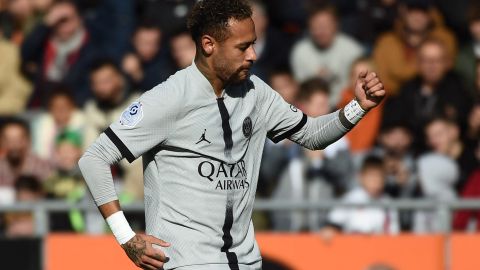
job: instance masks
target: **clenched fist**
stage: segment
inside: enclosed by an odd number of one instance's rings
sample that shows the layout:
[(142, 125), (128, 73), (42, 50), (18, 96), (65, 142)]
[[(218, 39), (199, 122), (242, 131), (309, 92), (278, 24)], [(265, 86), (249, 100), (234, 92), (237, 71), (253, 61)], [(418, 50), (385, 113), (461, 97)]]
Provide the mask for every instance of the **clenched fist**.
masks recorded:
[(355, 86), (355, 96), (357, 101), (363, 110), (368, 111), (373, 108), (380, 104), (386, 94), (383, 83), (380, 80), (375, 72), (362, 71), (358, 76)]

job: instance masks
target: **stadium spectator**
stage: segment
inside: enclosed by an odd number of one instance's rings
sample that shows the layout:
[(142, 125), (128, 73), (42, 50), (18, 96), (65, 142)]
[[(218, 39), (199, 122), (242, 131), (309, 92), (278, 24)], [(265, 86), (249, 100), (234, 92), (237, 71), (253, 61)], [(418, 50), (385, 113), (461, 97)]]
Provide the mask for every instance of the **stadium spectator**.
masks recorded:
[[(412, 137), (410, 129), (405, 125), (400, 123), (396, 123), (389, 126), (384, 126), (381, 131), (378, 140), (378, 146), (370, 153), (383, 159), (385, 166), (386, 176), (385, 191), (391, 198), (398, 199), (418, 199), (422, 194), (416, 177), (415, 164), (415, 159), (412, 152)], [(409, 210), (399, 210), (399, 222), (401, 231), (411, 231), (413, 224), (413, 211)]]
[(20, 57), (18, 49), (15, 45), (3, 38), (1, 31), (0, 32), (0, 55), (1, 59), (0, 64), (0, 117), (11, 116), (23, 112), (30, 94), (31, 92), (31, 86), (22, 76), (20, 72)]
[[(35, 232), (35, 225), (33, 215), (31, 212), (18, 212), (14, 213), (6, 213), (5, 218), (6, 227), (5, 232), (6, 236), (13, 237), (29, 237), (34, 236)], [(43, 199), (44, 193), (42, 185), (38, 179), (32, 176), (20, 176), (15, 180), (16, 202), (27, 202), (34, 203)]]
[[(354, 175), (351, 173), (354, 169), (350, 156), (349, 143), (344, 137), (322, 150), (313, 151), (306, 149), (302, 149), (305, 157), (303, 166), (304, 168), (302, 178), (304, 177), (306, 197), (311, 201), (317, 201), (327, 199), (332, 199), (350, 188), (355, 184), (350, 182)], [(298, 98), (298, 103), (303, 112), (312, 117), (316, 117), (330, 113), (332, 108), (329, 105), (329, 88), (324, 80), (317, 78), (312, 78), (301, 84), (300, 90)], [(308, 217), (309, 229), (318, 230), (326, 217), (322, 217), (318, 211), (311, 211)]]
[(349, 68), (354, 61), (363, 54), (363, 50), (357, 42), (348, 36), (338, 31), (338, 19), (334, 7), (329, 5), (321, 5), (311, 10), (308, 22), (309, 35), (296, 43), (293, 48), (290, 61), (295, 78), (299, 81), (302, 82), (312, 77), (320, 77), (327, 81), (330, 86), (331, 92), (330, 104), (335, 107), (340, 98), (340, 93), (345, 86), (346, 88), (349, 78)]
[[(292, 199), (298, 200), (303, 197), (303, 185), (301, 153), (300, 147), (290, 141), (285, 140), (275, 145), (271, 140), (266, 140), (263, 152), (261, 165), (259, 174), (260, 182), (256, 193), (262, 196), (272, 198), (283, 198), (288, 197)], [(270, 76), (270, 85), (276, 91), (290, 104), (296, 104), (296, 97), (299, 90), (299, 86), (288, 69), (279, 69), (273, 70)], [(274, 230), (292, 230), (297, 231), (301, 229), (304, 225), (302, 213), (295, 212), (289, 213), (276, 212), (278, 213), (272, 213), (272, 225)], [(299, 172), (293, 174), (291, 172)]]
[(0, 153), (3, 153), (0, 157), (0, 186), (9, 187), (13, 188), (15, 179), (22, 175), (31, 175), (43, 181), (51, 175), (51, 166), (48, 162), (41, 159), (31, 152), (30, 141), (30, 133), (28, 125), (24, 121), (16, 119), (11, 119), (4, 123), (0, 131)]
[(82, 175), (78, 167), (78, 163), (83, 151), (81, 134), (75, 131), (66, 129), (56, 136), (55, 147), (54, 166), (55, 170), (54, 174), (45, 181), (44, 185), (46, 194), (49, 198), (68, 199), (72, 201), (76, 201), (84, 196), (84, 184)]
[[(477, 210), (465, 210), (456, 212), (453, 221), (453, 229), (461, 231), (480, 231), (480, 212), (477, 208)], [(463, 190), (459, 196), (463, 199), (480, 199), (480, 169), (476, 169), (470, 176)], [(474, 225), (476, 225), (474, 229), (473, 228)]]
[(0, 31), (3, 31), (8, 39), (17, 45), (21, 44), (26, 34), (32, 29), (36, 22), (34, 14), (34, 9), (30, 0), (12, 0), (6, 2), (6, 10), (4, 14), (4, 19), (2, 23)]
[(254, 47), (257, 55), (257, 59), (252, 69), (252, 73), (264, 80), (266, 80), (271, 72), (278, 67), (289, 65), (289, 54), (292, 43), (286, 36), (275, 28), (270, 26), (266, 7), (262, 1), (258, 0), (249, 0), (252, 7), (252, 11), (253, 13), (252, 18), (255, 24), (255, 28), (257, 39)]
[[(140, 95), (131, 92), (127, 83), (119, 68), (112, 59), (100, 59), (95, 62), (90, 71), (91, 87), (93, 92), (94, 98), (87, 103), (84, 110), (85, 116), (85, 130), (83, 143), (85, 148), (89, 145), (113, 122), (119, 120), (121, 113)], [(120, 171), (116, 170), (118, 174), (123, 169), (124, 190), (128, 196), (136, 198), (143, 198), (142, 172), (141, 158), (130, 164), (124, 159), (121, 163)]]
[(437, 117), (439, 118), (434, 118), (425, 125), (425, 132), (427, 141), (433, 152), (447, 156), (456, 162), (456, 163), (459, 168), (459, 178), (456, 182), (456, 190), (461, 191), (469, 176), (478, 166), (479, 162), (475, 157), (475, 147), (469, 147), (461, 140), (460, 133), (460, 129), (457, 123), (446, 118)]
[[(353, 154), (361, 157), (365, 153), (370, 150), (375, 142), (380, 126), (383, 109), (383, 105), (380, 106), (368, 113), (357, 126), (354, 127), (346, 136), (350, 146), (350, 149)], [(375, 70), (371, 59), (365, 57), (361, 57), (354, 61), (350, 70), (350, 81), (348, 86), (342, 92), (340, 96), (340, 100), (336, 107), (338, 108), (342, 108), (354, 98), (354, 85), (361, 71), (368, 70), (370, 71)]]
[(98, 135), (106, 129), (111, 122), (119, 119), (121, 112), (137, 98), (138, 94), (132, 92), (126, 80), (117, 64), (111, 59), (99, 59), (94, 62), (90, 70), (90, 83), (94, 98), (88, 101), (84, 110), (86, 121), (85, 139), (84, 144), (86, 146), (90, 145)]
[(299, 86), (297, 82), (294, 78), (291, 72), (286, 68), (280, 68), (273, 70), (270, 74), (269, 78), (269, 82), (272, 88), (280, 94), (284, 100), (291, 104), (295, 104), (296, 100), (299, 90)]
[(423, 1), (409, 0), (407, 1), (402, 1), (399, 11), (399, 17), (395, 25), (394, 30), (386, 33), (379, 38), (374, 48), (373, 55), (379, 75), (382, 79), (389, 94), (394, 95), (398, 94), (402, 84), (415, 76), (417, 71), (417, 49), (422, 42), (428, 38), (434, 38), (442, 41), (445, 45), (445, 59), (447, 67), (452, 64), (456, 53), (456, 42), (452, 33), (445, 28), (440, 14), (433, 7), (429, 1)]
[(133, 87), (137, 90), (144, 92), (149, 90), (161, 82), (167, 79), (175, 70), (169, 58), (169, 52), (162, 45), (162, 32), (160, 28), (150, 23), (145, 23), (138, 26), (132, 38), (133, 51), (125, 55), (123, 59), (122, 68), (133, 83)]
[(73, 90), (75, 102), (82, 106), (91, 96), (88, 86), (88, 69), (93, 60), (99, 53), (99, 46), (94, 39), (91, 38), (89, 30), (85, 26), (83, 20), (73, 1), (63, 0), (54, 3), (44, 18), (42, 23), (38, 24), (26, 38), (22, 46), (22, 52), (23, 68), (35, 84), (33, 95), (30, 101), (30, 107), (37, 108), (45, 105), (48, 96), (51, 90), (58, 84), (65, 84)]
[[(456, 212), (454, 218), (453, 223), (453, 227), (455, 230), (466, 231), (474, 231), (480, 232), (480, 212), (477, 208), (476, 210), (464, 210)], [(460, 198), (465, 199), (480, 199), (480, 169), (476, 169), (470, 176), (463, 190), (460, 195)], [(476, 225), (474, 229), (473, 228), (474, 225)]]
[(53, 158), (55, 150), (55, 138), (66, 129), (77, 131), (82, 133), (85, 125), (85, 119), (84, 115), (76, 106), (74, 102), (73, 97), (69, 89), (60, 87), (52, 91), (48, 100), (48, 111), (40, 114), (31, 121), (32, 135), (32, 149), (39, 157), (50, 160)]
[(403, 122), (408, 123), (412, 129), (414, 137), (415, 149), (419, 152), (423, 152), (425, 148), (423, 128), (428, 120), (436, 115), (440, 115), (448, 117), (457, 121), (464, 127), (471, 102), (468, 93), (462, 86), (461, 79), (454, 73), (449, 71), (446, 46), (440, 41), (435, 39), (429, 39), (420, 44), (418, 55), (418, 65), (419, 75), (414, 78), (403, 85), (398, 96), (387, 100), (384, 118), (384, 122)]
[[(333, 209), (328, 216), (328, 224), (321, 230), (321, 234), (328, 239), (336, 231), (341, 231), (345, 233), (376, 234), (386, 233), (389, 234), (395, 234), (399, 232), (398, 215), (396, 211), (374, 207), (339, 207)], [(343, 196), (342, 202), (358, 204), (378, 201), (383, 202), (390, 200), (383, 192), (385, 180), (385, 173), (384, 165), (381, 159), (371, 156), (365, 158), (359, 174), (359, 180), (360, 186), (353, 189)]]
[(478, 89), (476, 81), (478, 70), (478, 62), (480, 58), (480, 5), (476, 4), (477, 5), (473, 5), (469, 15), (469, 28), (471, 40), (460, 49), (456, 61), (455, 66), (455, 70), (461, 75), (465, 85), (474, 94), (476, 89)]
[[(458, 181), (459, 171), (458, 167), (454, 160), (444, 155), (436, 153), (428, 153), (419, 157), (417, 162), (418, 176), (423, 195), (426, 198), (438, 202), (447, 202), (455, 200), (457, 196), (455, 191), (454, 184)], [(419, 210), (415, 212), (413, 232), (418, 233), (433, 233), (443, 231), (446, 225), (442, 223), (442, 214), (440, 210)]]
[[(78, 165), (78, 161), (83, 153), (81, 134), (73, 130), (65, 129), (56, 136), (55, 147), (55, 154), (53, 157), (55, 169), (53, 175), (46, 180), (43, 184), (47, 199), (65, 200), (71, 203), (76, 203), (86, 199), (91, 200), (90, 194), (87, 194), (85, 184)], [(50, 231), (84, 231), (85, 227), (85, 222), (82, 214), (77, 209), (73, 209), (66, 213), (50, 213)]]
[(196, 47), (194, 42), (190, 34), (187, 29), (182, 29), (171, 36), (170, 40), (170, 44), (172, 56), (178, 70), (179, 69), (183, 69), (192, 64), (196, 51)]

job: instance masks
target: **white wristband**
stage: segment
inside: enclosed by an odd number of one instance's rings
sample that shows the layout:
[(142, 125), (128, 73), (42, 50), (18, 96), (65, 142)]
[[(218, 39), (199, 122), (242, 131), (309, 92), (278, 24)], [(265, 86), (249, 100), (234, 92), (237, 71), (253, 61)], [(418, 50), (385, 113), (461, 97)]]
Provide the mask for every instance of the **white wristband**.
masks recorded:
[(135, 235), (124, 215), (123, 211), (119, 211), (109, 216), (106, 220), (111, 230), (116, 238), (117, 242), (121, 245), (127, 242), (132, 238), (135, 236)]
[(360, 105), (357, 101), (356, 99), (355, 99), (350, 102), (344, 107), (344, 114), (346, 119), (351, 123), (355, 125), (356, 124), (361, 120), (366, 113), (366, 111), (362, 109)]

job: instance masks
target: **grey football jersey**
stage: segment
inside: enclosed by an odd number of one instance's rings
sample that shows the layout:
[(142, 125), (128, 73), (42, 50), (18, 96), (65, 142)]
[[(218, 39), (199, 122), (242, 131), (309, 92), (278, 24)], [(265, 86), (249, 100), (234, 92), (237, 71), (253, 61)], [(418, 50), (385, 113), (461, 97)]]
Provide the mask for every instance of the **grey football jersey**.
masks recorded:
[(340, 138), (353, 126), (341, 111), (314, 118), (307, 117), (299, 110), (286, 102), (264, 82), (254, 76), (240, 84), (227, 87), (220, 98), (216, 96), (209, 82), (194, 64), (176, 73), (166, 81), (144, 94), (124, 111), (118, 121), (113, 123), (86, 151), (78, 163), (97, 206), (117, 199), (109, 166), (123, 158), (131, 162), (142, 155), (144, 165), (144, 194), (147, 233), (171, 243), (170, 247), (162, 248), (170, 259), (165, 265), (165, 269), (261, 269), (261, 257), (255, 240), (251, 217), (264, 141), (266, 136), (275, 142), (288, 138), (310, 149), (321, 149)]
[(164, 266), (168, 269), (184, 266), (214, 265), (223, 264), (223, 269), (258, 269), (261, 264), (261, 257), (255, 239), (251, 218), (263, 145), (267, 135), (274, 141), (278, 141), (298, 131), (306, 122), (307, 118), (301, 111), (286, 102), (266, 84), (255, 76), (238, 85), (227, 87), (220, 98), (216, 96), (210, 83), (194, 64), (172, 75), (168, 80), (147, 92), (125, 110), (118, 122), (114, 123), (104, 132), (130, 162), (143, 155), (146, 223), (146, 232), (171, 243), (171, 247), (163, 249), (171, 260)]

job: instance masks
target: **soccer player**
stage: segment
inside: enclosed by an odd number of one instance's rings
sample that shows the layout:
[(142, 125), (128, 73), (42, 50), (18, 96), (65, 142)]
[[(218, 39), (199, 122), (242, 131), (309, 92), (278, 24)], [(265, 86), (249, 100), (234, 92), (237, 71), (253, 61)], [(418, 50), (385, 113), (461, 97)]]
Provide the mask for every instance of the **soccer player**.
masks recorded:
[[(197, 47), (197, 52), (193, 63), (143, 95), (122, 113), (119, 120), (110, 125), (87, 150), (79, 162), (82, 172), (95, 201), (119, 243), (133, 262), (144, 269), (193, 269), (198, 270), (261, 269), (261, 256), (255, 240), (251, 218), (263, 145), (266, 135), (274, 142), (289, 139), (309, 149), (321, 149), (340, 138), (358, 122), (366, 112), (379, 104), (386, 92), (376, 74), (365, 71), (360, 75), (355, 88), (356, 99), (339, 111), (315, 118), (308, 117), (295, 107), (286, 102), (264, 82), (248, 72), (257, 57), (253, 47), (256, 39), (251, 10), (244, 0), (203, 0), (197, 2), (188, 20), (188, 26)], [(146, 235), (134, 233), (125, 218), (117, 199), (109, 166), (125, 157), (130, 162), (141, 156), (143, 157), (146, 224)]]

